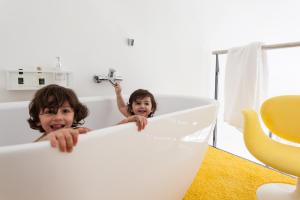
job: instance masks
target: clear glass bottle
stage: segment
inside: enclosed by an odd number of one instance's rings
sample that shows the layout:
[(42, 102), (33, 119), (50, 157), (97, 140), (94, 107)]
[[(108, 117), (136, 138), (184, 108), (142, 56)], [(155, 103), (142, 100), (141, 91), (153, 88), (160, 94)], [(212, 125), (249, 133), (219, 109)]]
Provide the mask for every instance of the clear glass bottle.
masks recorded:
[(62, 73), (62, 68), (61, 59), (59, 55), (57, 58), (56, 56), (57, 61), (55, 73), (55, 83), (62, 86), (66, 86), (66, 75), (63, 71)]

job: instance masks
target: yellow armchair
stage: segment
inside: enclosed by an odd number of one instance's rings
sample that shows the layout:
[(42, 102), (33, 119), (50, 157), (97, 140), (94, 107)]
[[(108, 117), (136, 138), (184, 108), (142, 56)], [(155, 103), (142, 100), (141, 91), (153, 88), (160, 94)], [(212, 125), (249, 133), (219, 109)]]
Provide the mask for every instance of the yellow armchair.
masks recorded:
[[(271, 183), (260, 186), (257, 190), (257, 198), (260, 200), (300, 200), (300, 185), (299, 181), (300, 173), (300, 147), (296, 145), (283, 144), (268, 137), (264, 132), (261, 126), (257, 113), (250, 109), (243, 111), (244, 119), (244, 140), (247, 148), (258, 160), (273, 168), (283, 172), (298, 177), (296, 186), (287, 184), (275, 183)], [(261, 105), (261, 116), (264, 123), (271, 132), (284, 139), (296, 143), (300, 143), (300, 95), (287, 95), (285, 96), (279, 96), (268, 99)]]

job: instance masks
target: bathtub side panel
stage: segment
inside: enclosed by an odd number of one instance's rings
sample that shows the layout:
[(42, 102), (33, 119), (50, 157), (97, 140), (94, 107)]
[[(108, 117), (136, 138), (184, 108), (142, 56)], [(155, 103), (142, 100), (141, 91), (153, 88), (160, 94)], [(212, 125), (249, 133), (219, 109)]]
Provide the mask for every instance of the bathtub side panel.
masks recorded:
[(88, 107), (89, 111), (89, 114), (87, 118), (86, 117), (84, 126), (88, 127), (93, 130), (99, 129), (111, 126), (114, 126), (120, 121), (124, 118), (118, 110), (116, 102), (112, 99), (105, 99), (101, 100), (89, 101), (83, 103)]
[(28, 124), (27, 119), (29, 118), (28, 109), (28, 103), (30, 102), (20, 102), (22, 103), (1, 104), (0, 109), (1, 128), (0, 135), (0, 146), (18, 144), (24, 143), (31, 142), (37, 138), (41, 135), (39, 131), (31, 129)]
[[(0, 135), (0, 146), (4, 146), (11, 145), (29, 143), (41, 136), (41, 133), (37, 130), (30, 129), (27, 119), (29, 118), (28, 109), (29, 102), (27, 101), (22, 102), (0, 103), (0, 122), (1, 128)], [(85, 121), (84, 126), (88, 127), (94, 130), (116, 125), (120, 121), (124, 118), (118, 110), (116, 101), (114, 97), (87, 97), (79, 99), (89, 108), (89, 114)], [(156, 98), (158, 105), (158, 109), (154, 116), (156, 116), (190, 108), (209, 104), (209, 100), (205, 99), (193, 98), (170, 95), (157, 95)]]
[[(19, 144), (30, 143), (42, 135), (38, 130), (31, 129), (27, 120), (29, 118), (29, 114), (28, 107), (29, 103), (27, 100), (26, 102), (22, 102), (0, 103), (0, 123), (1, 127), (0, 136), (0, 147), (3, 146), (14, 145)], [(116, 125), (123, 117), (117, 109), (116, 102), (111, 98), (85, 98), (81, 101), (89, 108), (89, 114), (85, 121), (84, 126), (88, 127), (93, 130), (100, 129), (105, 127), (112, 126)]]

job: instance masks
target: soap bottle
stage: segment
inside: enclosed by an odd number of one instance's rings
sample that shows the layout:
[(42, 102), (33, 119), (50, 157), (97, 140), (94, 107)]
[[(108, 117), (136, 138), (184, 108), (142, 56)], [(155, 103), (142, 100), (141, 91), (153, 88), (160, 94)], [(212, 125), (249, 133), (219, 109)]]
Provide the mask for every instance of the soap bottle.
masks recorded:
[(24, 70), (20, 68), (19, 70), (18, 68), (18, 85), (23, 85), (24, 83), (23, 71)]
[(44, 86), (45, 84), (45, 78), (44, 78), (42, 73), (42, 69), (39, 65), (37, 68), (37, 72), (38, 86)]
[(55, 72), (55, 83), (62, 86), (66, 86), (66, 78), (65, 73), (62, 72), (62, 66), (60, 57), (58, 57), (60, 56), (56, 57), (57, 61)]

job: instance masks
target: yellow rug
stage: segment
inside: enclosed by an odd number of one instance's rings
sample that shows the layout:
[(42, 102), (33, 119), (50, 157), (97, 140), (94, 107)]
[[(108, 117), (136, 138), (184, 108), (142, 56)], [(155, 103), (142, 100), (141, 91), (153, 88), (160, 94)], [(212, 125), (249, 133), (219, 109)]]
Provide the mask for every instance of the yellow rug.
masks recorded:
[(183, 200), (256, 200), (256, 188), (265, 183), (278, 182), (295, 184), (296, 180), (292, 178), (275, 171), (271, 170), (247, 160), (215, 148), (209, 147), (205, 157), (196, 177), (195, 178), (191, 186), (187, 192)]

